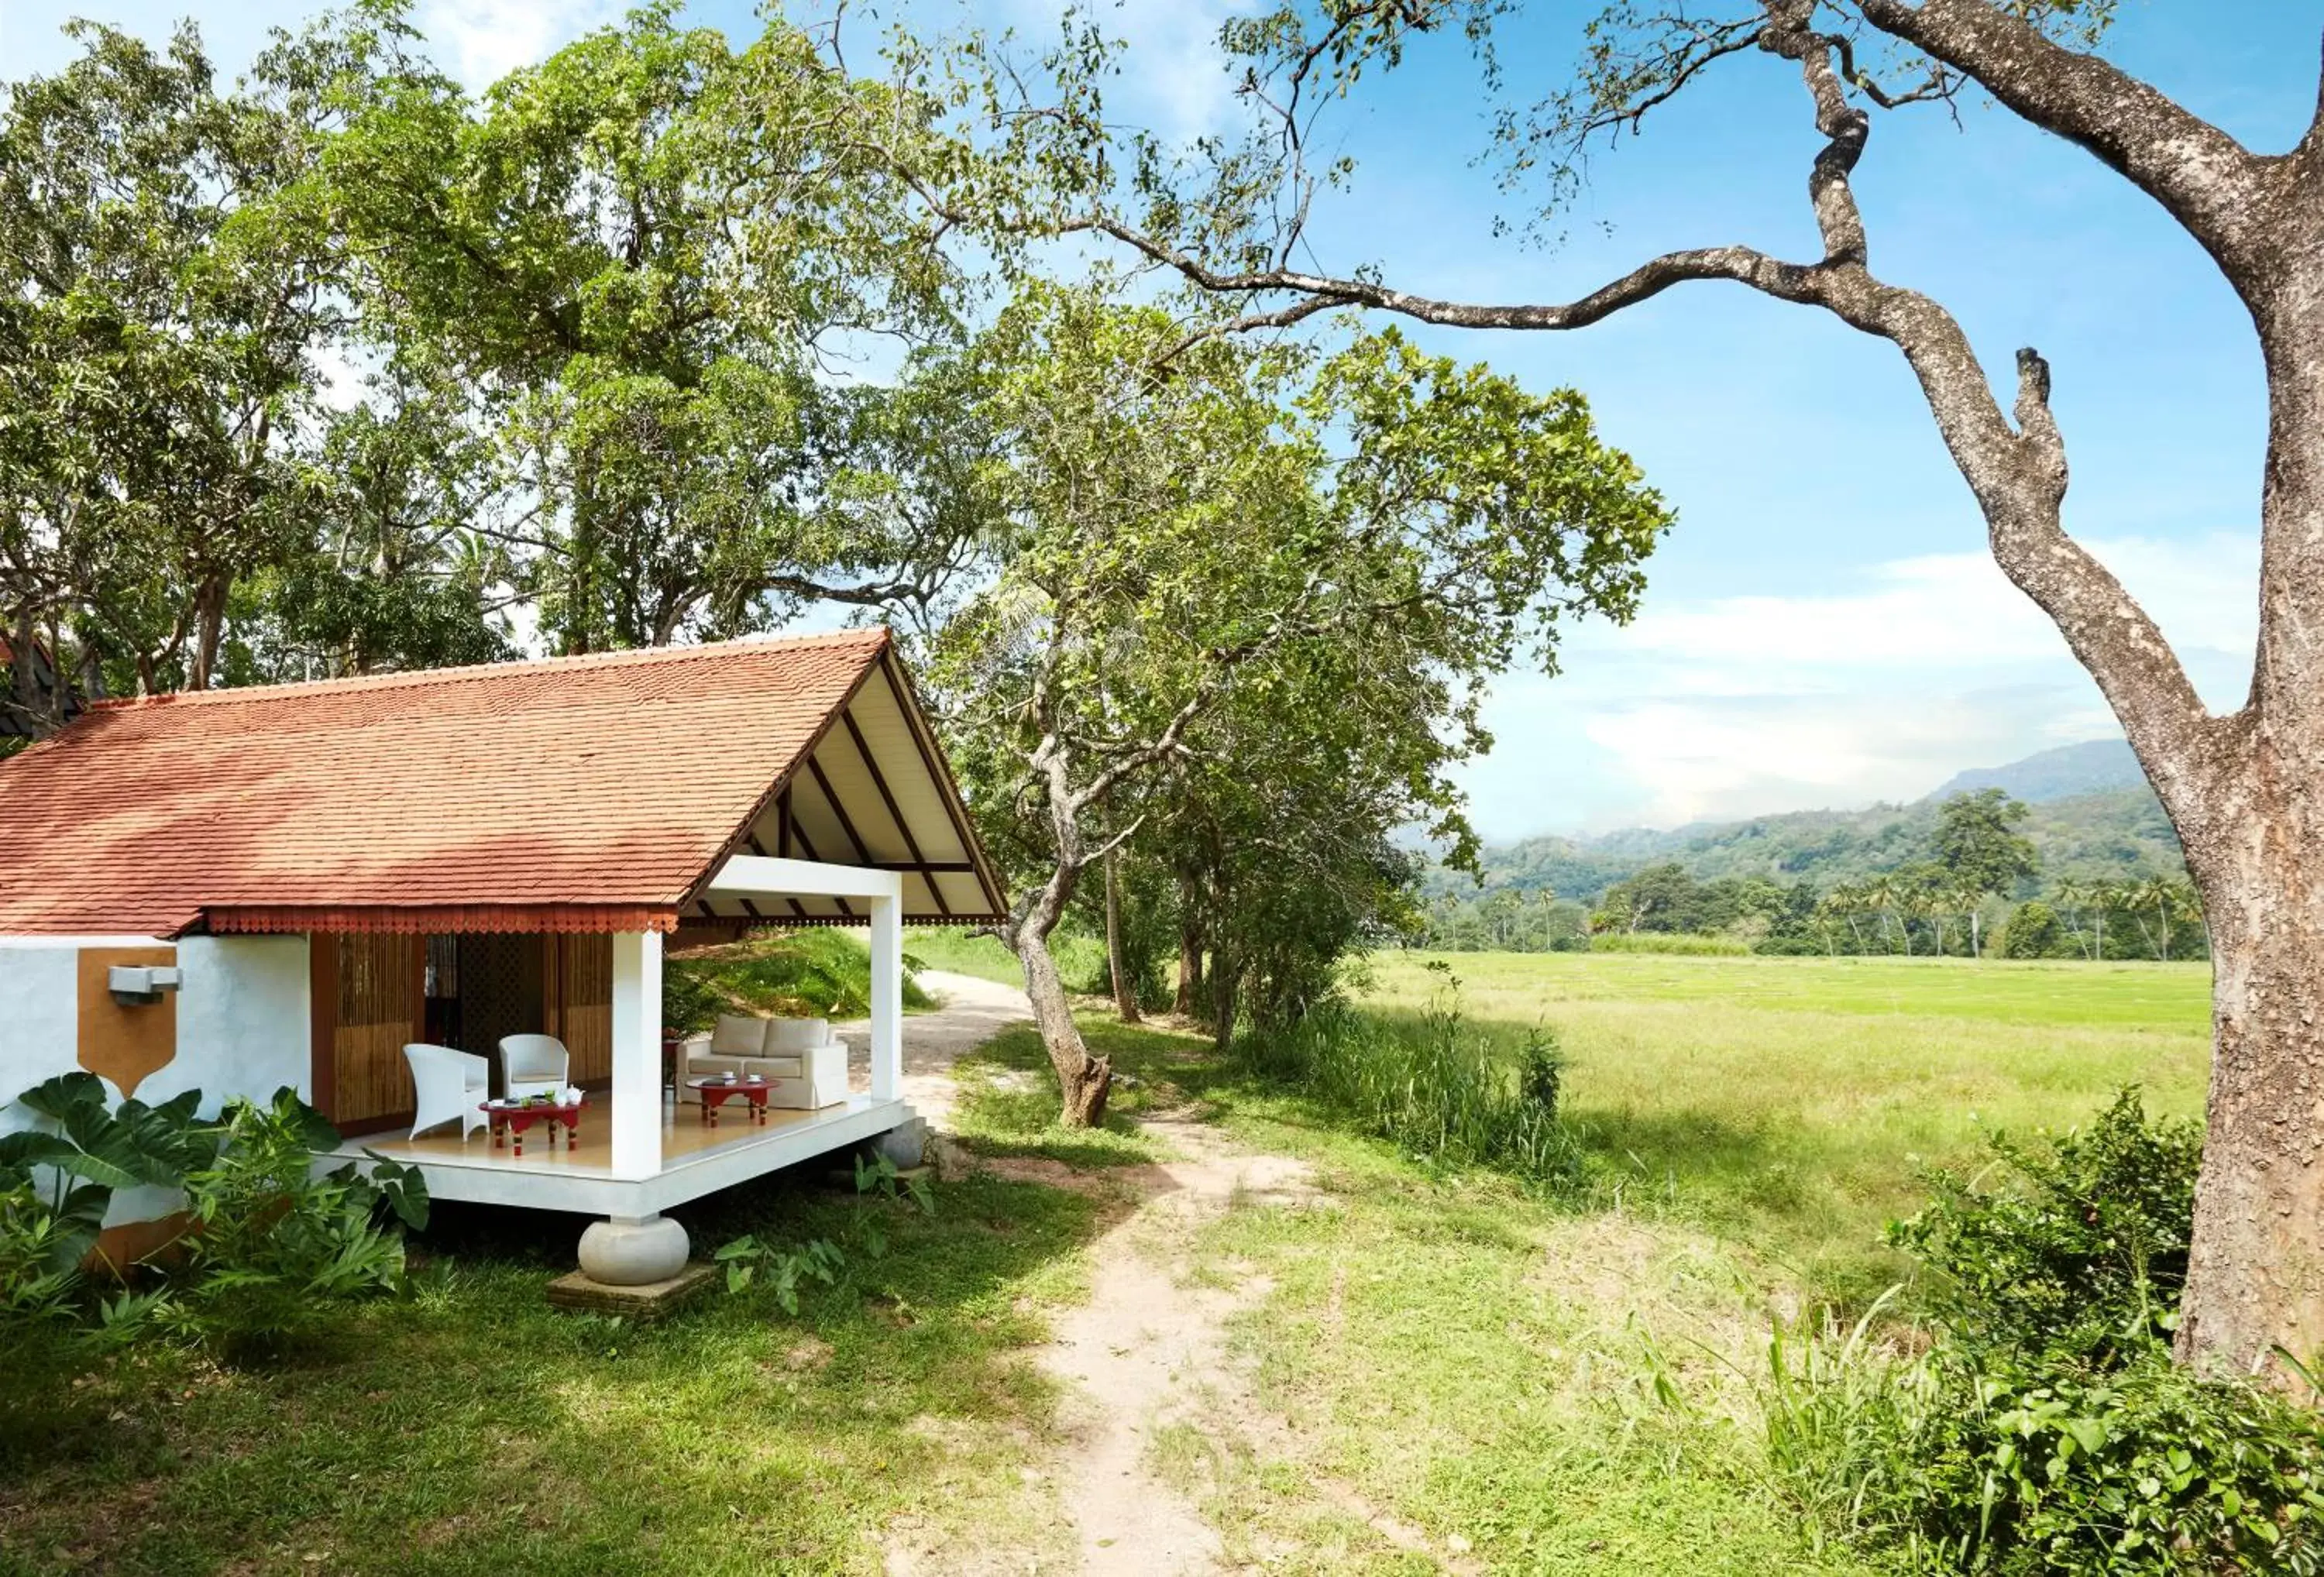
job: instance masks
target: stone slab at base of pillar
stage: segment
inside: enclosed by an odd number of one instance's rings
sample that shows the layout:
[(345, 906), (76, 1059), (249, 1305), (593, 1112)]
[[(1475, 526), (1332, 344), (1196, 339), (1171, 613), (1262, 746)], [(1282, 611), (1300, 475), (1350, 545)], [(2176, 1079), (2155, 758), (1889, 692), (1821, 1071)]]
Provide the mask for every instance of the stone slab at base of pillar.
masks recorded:
[(690, 1245), (682, 1224), (669, 1217), (658, 1215), (641, 1218), (618, 1218), (593, 1222), (581, 1236), (577, 1256), (581, 1272), (600, 1284), (624, 1286), (642, 1286), (668, 1280), (680, 1274), (687, 1263)]
[(718, 1279), (719, 1268), (707, 1264), (687, 1264), (673, 1277), (644, 1285), (619, 1286), (597, 1282), (579, 1270), (553, 1280), (548, 1286), (548, 1300), (552, 1307), (611, 1315), (648, 1323), (666, 1318)]

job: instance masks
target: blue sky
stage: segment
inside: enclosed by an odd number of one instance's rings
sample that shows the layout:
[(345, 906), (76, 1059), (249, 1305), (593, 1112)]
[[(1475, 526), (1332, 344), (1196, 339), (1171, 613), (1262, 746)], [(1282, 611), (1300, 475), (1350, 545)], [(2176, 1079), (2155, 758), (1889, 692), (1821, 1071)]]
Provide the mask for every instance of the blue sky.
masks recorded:
[[(1605, 436), (1634, 453), (1680, 512), (1635, 625), (1576, 631), (1557, 678), (1514, 676), (1497, 685), (1489, 714), (1499, 748), (1467, 774), (1478, 825), (1492, 838), (1914, 798), (1956, 770), (2114, 731), (2101, 700), (2046, 623), (1986, 559), (1981, 524), (1895, 353), (1812, 312), (1708, 284), (1674, 292), (1591, 330), (1560, 336), (1411, 331), (1432, 347), (1489, 362), (1537, 387), (1571, 383), (1590, 394)], [(2214, 706), (2236, 705), (2249, 676), (2263, 410), (2260, 360), (2246, 320), (2209, 263), (2153, 206), (2080, 152), (1973, 101), (1957, 127), (1936, 112), (1882, 117), (1857, 180), (1877, 271), (1948, 303), (2002, 379), (2024, 343), (2049, 355), (2073, 468), (2068, 521), (2154, 611)], [(1803, 191), (1815, 141), (1792, 69), (1746, 57), (1595, 161), (1595, 180), (1547, 251), (1493, 237), (1492, 218), (1517, 205), (1482, 165), (1488, 110), (1463, 42), (1427, 42), (1329, 122), (1328, 137), (1360, 163), (1351, 191), (1318, 214), (1314, 261), (1335, 271), (1376, 262), (1392, 281), (1434, 295), (1499, 300), (1566, 300), (1669, 246), (1740, 241), (1807, 258), (1815, 242)], [(2320, 7), (2271, 0), (2126, 0), (2108, 53), (2255, 148), (2288, 146), (2315, 104)], [(1216, 0), (1135, 0), (1106, 14), (1132, 51), (1111, 106), (1116, 117), (1186, 134), (1226, 124), (1235, 109), (1210, 37), (1233, 6)], [(52, 69), (69, 56), (58, 25), (80, 14), (155, 34), (189, 13), (228, 67), (244, 61), (265, 28), (310, 13), (294, 0), (0, 0), (0, 76)], [(479, 85), (619, 12), (597, 0), (420, 0), (420, 19), (448, 65)], [(1513, 93), (1536, 97), (1559, 80), (1591, 3), (1530, 5), (1501, 35)], [(993, 0), (959, 12), (1047, 33), (1055, 8), (1038, 0)], [(750, 7), (712, 0), (693, 14), (742, 34)]]

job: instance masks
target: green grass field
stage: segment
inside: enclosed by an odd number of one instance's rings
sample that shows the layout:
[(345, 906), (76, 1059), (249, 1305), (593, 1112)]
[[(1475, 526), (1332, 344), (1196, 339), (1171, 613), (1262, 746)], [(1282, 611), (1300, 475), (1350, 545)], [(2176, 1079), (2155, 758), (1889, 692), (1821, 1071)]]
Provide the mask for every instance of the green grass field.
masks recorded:
[[(1820, 1299), (1859, 1308), (1907, 1270), (1882, 1242), (1884, 1222), (1920, 1203), (1924, 1164), (1974, 1162), (1988, 1132), (2084, 1121), (2124, 1083), (2142, 1083), (2157, 1111), (2197, 1111), (2207, 1059), (2205, 966), (1986, 965), (1952, 962), (1469, 954), (1447, 956), (1468, 1015), (1514, 1046), (1536, 1026), (1554, 1032), (1569, 1057), (1565, 1106), (1589, 1148), (1591, 1184), (1577, 1200), (1484, 1174), (1450, 1173), (1349, 1134), (1300, 1097), (1224, 1074), (1189, 1037), (1106, 1028), (1102, 1047), (1140, 1079), (1139, 1105), (1191, 1102), (1253, 1147), (1302, 1157), (1316, 1168), (1332, 1209), (1231, 1211), (1185, 1248), (1196, 1278), (1271, 1289), (1234, 1327), (1267, 1409), (1292, 1425), (1272, 1439), (1228, 1410), (1164, 1447), (1237, 1556), (1285, 1571), (1404, 1572), (1434, 1568), (1379, 1539), (1322, 1484), (1337, 1480), (1408, 1526), (1470, 1544), (1481, 1571), (1681, 1575), (1885, 1572), (1846, 1551), (1815, 1548), (1767, 1477), (1759, 1454), (1756, 1389), (1775, 1321), (1818, 1320)], [(1425, 955), (1377, 957), (1364, 999), (1381, 1012), (1416, 1012), (1443, 986)], [(972, 1102), (982, 1122), (1038, 1143), (1033, 1105)], [(1019, 1072), (1038, 1067), (1037, 1047), (1014, 1043), (993, 1055)]]
[(957, 1535), (1003, 1543), (1056, 1570), (1061, 1549), (1047, 1503), (1018, 1475), (1044, 1456), (1053, 1389), (1020, 1356), (1047, 1335), (1046, 1308), (1080, 1294), (1080, 1250), (1100, 1223), (1090, 1200), (1036, 1185), (978, 1178), (945, 1185), (936, 1215), (781, 1179), (734, 1190), (677, 1211), (705, 1251), (746, 1231), (779, 1243), (844, 1235), (858, 1207), (881, 1212), (890, 1240), (883, 1257), (851, 1256), (835, 1287), (807, 1284), (795, 1318), (763, 1286), (709, 1296), (682, 1318), (654, 1327), (550, 1309), (543, 1284), (569, 1267), (578, 1218), (448, 1206), (413, 1248), (420, 1263), (410, 1298), (361, 1308), (327, 1345), (264, 1362), (221, 1367), (183, 1351), (157, 1351), (97, 1379), (65, 1418), (0, 1438), (0, 1573), (363, 1572), (385, 1574), (870, 1572), (880, 1570), (881, 1530), (901, 1520), (939, 1543)]
[(1413, 1012), (1446, 991), (1446, 966), (1465, 1014), (1515, 1040), (1536, 1026), (1554, 1033), (1569, 1060), (1565, 1110), (1589, 1147), (1600, 1190), (1635, 1207), (1665, 1210), (1792, 1269), (1809, 1290), (1853, 1305), (1878, 1294), (1902, 1269), (1879, 1241), (1884, 1222), (1914, 1207), (1925, 1165), (1972, 1161), (1991, 1131), (2065, 1127), (2087, 1118), (2123, 1084), (2143, 1085), (2151, 1110), (2175, 1114), (2199, 1111), (2208, 1062), (2209, 964), (1984, 964), (1964, 960), (1732, 958), (1625, 954), (1393, 954), (1375, 956), (1364, 1001), (1385, 1012)]
[(1677, 1001), (1815, 1012), (1959, 1019), (2015, 1025), (2116, 1029), (2195, 1036), (2208, 1034), (2210, 978), (2209, 964), (2110, 963), (2093, 964), (1930, 958), (1703, 956), (1639, 954), (1438, 954), (1398, 952), (1376, 954), (1371, 961), (1379, 999), (1410, 1002), (1425, 996), (1436, 981), (1427, 965), (1441, 963), (1461, 979), (1464, 1001), (1479, 1019), (1519, 1020), (1555, 1004), (1594, 1001)]

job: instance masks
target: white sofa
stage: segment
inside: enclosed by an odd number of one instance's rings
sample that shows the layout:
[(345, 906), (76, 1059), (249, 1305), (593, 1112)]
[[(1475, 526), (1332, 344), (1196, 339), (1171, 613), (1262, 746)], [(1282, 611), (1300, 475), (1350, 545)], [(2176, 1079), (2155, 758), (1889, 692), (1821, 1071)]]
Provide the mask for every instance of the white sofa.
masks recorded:
[(807, 1111), (842, 1102), (848, 1093), (848, 1050), (825, 1019), (759, 1019), (721, 1014), (712, 1032), (689, 1038), (683, 1045), (678, 1098), (687, 1103), (699, 1103), (699, 1093), (687, 1087), (688, 1081), (731, 1074), (762, 1076), (773, 1085), (766, 1102), (771, 1107)]

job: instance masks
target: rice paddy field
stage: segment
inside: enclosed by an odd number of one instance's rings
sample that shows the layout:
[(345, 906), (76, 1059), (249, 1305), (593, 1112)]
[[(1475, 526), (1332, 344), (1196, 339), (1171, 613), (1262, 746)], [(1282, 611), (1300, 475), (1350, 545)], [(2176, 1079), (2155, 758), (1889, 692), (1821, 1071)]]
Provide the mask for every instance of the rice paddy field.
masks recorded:
[(1896, 1268), (1878, 1241), (1885, 1221), (1914, 1207), (1925, 1166), (1972, 1161), (1994, 1130), (2023, 1134), (2081, 1122), (2124, 1084), (2141, 1085), (2150, 1111), (2176, 1115), (2200, 1111), (2209, 1053), (2209, 964), (2053, 964), (1858, 958), (1697, 957), (1647, 954), (1394, 953), (1370, 959), (1360, 996), (1368, 1006), (1390, 1015), (1449, 1006), (1513, 1043), (1536, 1028), (1553, 1036), (1567, 1060), (1564, 1110), (1587, 1143), (1600, 1189), (1678, 1213), (1790, 1268), (1809, 1287), (1849, 1304), (1878, 1291)]

